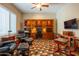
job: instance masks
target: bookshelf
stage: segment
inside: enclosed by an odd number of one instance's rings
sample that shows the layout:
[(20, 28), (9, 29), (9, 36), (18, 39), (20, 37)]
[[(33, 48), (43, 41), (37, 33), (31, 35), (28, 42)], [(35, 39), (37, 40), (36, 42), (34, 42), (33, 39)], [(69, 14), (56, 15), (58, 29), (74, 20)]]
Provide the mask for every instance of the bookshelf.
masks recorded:
[(36, 36), (37, 32), (38, 32), (37, 28), (40, 27), (39, 30), (41, 30), (42, 38), (47, 39), (52, 39), (53, 35), (52, 37), (52, 33), (54, 29), (54, 19), (28, 19), (24, 21), (24, 27), (27, 27), (25, 28), (29, 27), (31, 31), (30, 33), (31, 33), (30, 37), (33, 37), (35, 40)]

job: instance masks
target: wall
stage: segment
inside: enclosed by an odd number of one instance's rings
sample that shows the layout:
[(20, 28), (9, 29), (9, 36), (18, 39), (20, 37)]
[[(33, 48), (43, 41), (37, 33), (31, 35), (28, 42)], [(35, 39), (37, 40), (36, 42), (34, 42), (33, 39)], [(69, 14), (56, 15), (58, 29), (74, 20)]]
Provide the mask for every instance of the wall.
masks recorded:
[(32, 14), (25, 14), (23, 15), (23, 19), (55, 19), (55, 17), (56, 19), (55, 14), (48, 14), (44, 13), (40, 14), (41, 13), (36, 14), (34, 13)]
[(21, 29), (22, 16), (22, 14), (13, 4), (7, 3), (0, 3), (0, 5), (8, 9), (16, 14), (17, 18), (16, 28), (17, 30)]
[(56, 13), (57, 22), (57, 26), (58, 30), (57, 28), (58, 33), (62, 34), (64, 30), (65, 31), (71, 31), (75, 32), (76, 36), (79, 37), (79, 29), (74, 29), (72, 30), (68, 29), (64, 29), (64, 21), (65, 21), (75, 18), (79, 18), (79, 4), (68, 4), (64, 6)]

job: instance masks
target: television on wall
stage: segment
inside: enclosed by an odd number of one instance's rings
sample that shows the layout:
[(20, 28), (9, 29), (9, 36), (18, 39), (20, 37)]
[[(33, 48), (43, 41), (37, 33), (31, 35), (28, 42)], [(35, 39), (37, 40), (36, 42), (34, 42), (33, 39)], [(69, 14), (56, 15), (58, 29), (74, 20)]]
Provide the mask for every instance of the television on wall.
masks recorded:
[(64, 22), (64, 28), (67, 29), (78, 29), (77, 19), (75, 18)]

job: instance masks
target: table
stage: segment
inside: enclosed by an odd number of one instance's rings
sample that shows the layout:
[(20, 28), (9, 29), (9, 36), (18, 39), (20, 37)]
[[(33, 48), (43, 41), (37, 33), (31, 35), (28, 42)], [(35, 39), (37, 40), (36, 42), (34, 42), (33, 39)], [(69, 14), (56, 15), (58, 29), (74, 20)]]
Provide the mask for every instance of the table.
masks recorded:
[(58, 50), (55, 52), (61, 52), (60, 47), (60, 45), (67, 46), (67, 41), (68, 43), (67, 39), (62, 38), (58, 38), (54, 40), (57, 44), (58, 46)]

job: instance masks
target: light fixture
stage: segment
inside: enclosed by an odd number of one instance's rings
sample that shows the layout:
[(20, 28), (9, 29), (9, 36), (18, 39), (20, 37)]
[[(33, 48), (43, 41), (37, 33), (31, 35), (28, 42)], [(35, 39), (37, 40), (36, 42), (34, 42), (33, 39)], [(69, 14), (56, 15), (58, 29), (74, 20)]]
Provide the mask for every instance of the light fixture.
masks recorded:
[(48, 8), (49, 6), (49, 4), (47, 3), (32, 3), (32, 7), (33, 5), (32, 9), (37, 8), (41, 9), (40, 10), (41, 12), (42, 8)]
[(37, 8), (41, 8), (42, 7), (40, 3), (36, 5)]

